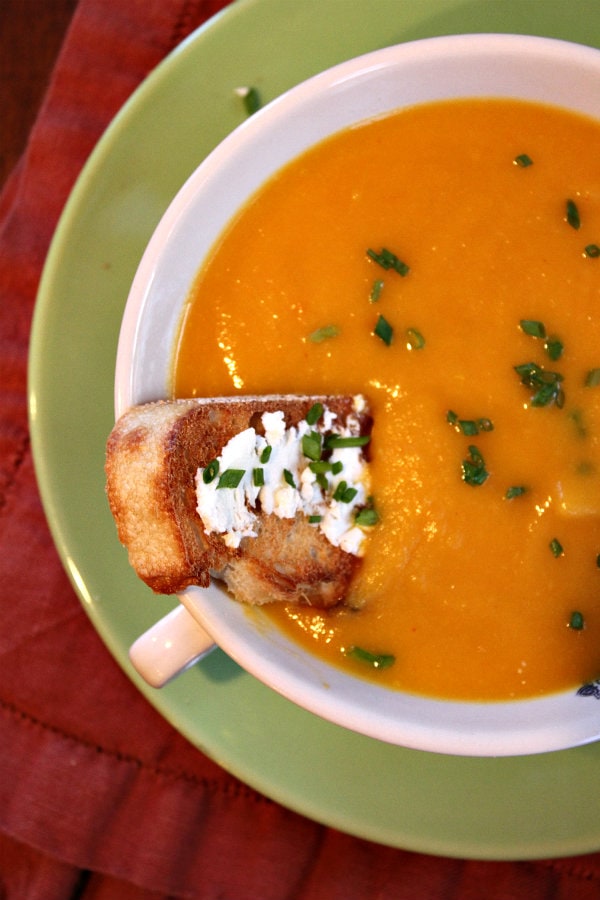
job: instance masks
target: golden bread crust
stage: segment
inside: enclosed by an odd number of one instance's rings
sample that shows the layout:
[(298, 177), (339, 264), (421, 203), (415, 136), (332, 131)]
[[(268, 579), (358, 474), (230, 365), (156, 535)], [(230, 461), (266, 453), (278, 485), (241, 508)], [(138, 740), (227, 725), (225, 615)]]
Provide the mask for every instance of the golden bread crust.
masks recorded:
[(276, 395), (161, 401), (133, 407), (118, 420), (109, 437), (106, 449), (106, 492), (121, 543), (127, 548), (130, 562), (139, 577), (157, 593), (179, 593), (191, 585), (208, 586), (211, 576), (221, 579), (236, 598), (251, 604), (279, 601), (304, 603), (323, 608), (342, 602), (360, 560), (330, 543), (325, 536), (299, 513), (295, 519), (281, 519), (274, 515), (259, 515), (258, 537), (243, 538), (238, 549), (228, 548), (220, 534), (206, 534), (196, 510), (195, 480), (196, 469), (206, 467), (232, 437), (259, 421), (264, 412), (283, 411), (287, 428), (305, 418), (315, 401), (323, 402), (343, 422), (355, 412), (352, 396), (316, 396)]

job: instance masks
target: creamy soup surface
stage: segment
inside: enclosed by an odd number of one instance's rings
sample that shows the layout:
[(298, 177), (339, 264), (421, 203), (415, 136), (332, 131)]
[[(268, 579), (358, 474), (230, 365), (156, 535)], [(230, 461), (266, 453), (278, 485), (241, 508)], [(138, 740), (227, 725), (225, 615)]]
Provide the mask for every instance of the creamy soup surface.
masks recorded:
[[(341, 133), (294, 161), (262, 188), (223, 235), (197, 279), (187, 305), (174, 360), (174, 396), (280, 393), (363, 393), (369, 398), (375, 421), (371, 450), (372, 489), (378, 516), (350, 599), (360, 610), (340, 609), (326, 613), (298, 607), (274, 608), (268, 614), (312, 652), (391, 687), (438, 697), (500, 699), (533, 696), (579, 685), (600, 676), (600, 124), (562, 111), (513, 100), (448, 101), (413, 108)], [(348, 650), (359, 647), (367, 658), (357, 659)]]

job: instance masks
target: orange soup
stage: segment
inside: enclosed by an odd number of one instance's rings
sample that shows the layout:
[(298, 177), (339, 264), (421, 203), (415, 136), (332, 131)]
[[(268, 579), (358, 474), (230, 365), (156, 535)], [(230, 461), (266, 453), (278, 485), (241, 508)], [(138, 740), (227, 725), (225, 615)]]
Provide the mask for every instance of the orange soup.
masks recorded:
[[(600, 124), (559, 110), (515, 101), (473, 100), (422, 105), (343, 132), (294, 161), (260, 190), (223, 235), (197, 279), (187, 305), (175, 356), (173, 392), (178, 396), (248, 393), (364, 393), (370, 399), (375, 421), (371, 451), (372, 485), (378, 515), (351, 597), (354, 607), (324, 613), (305, 608), (273, 608), (268, 614), (312, 652), (394, 688), (438, 697), (500, 699), (534, 696), (580, 685), (600, 675)], [(367, 658), (357, 660), (348, 650), (359, 647)]]

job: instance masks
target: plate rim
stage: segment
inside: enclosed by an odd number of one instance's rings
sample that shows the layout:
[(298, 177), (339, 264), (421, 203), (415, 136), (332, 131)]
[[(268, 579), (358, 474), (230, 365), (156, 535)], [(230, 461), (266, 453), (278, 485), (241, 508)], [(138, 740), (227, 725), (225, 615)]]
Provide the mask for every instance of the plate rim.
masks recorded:
[[(223, 9), (201, 26), (160, 62), (123, 105), (98, 142), (78, 177), (65, 206), (51, 243), (39, 288), (32, 325), (28, 393), (34, 462), (43, 504), (60, 557), (88, 616), (117, 661), (164, 718), (204, 752), (237, 776), (287, 807), (356, 836), (403, 848), (449, 856), (464, 856), (466, 851), (473, 859), (483, 854), (487, 858), (508, 859), (523, 858), (512, 853), (507, 857), (502, 848), (478, 847), (448, 838), (441, 842), (432, 838), (429, 845), (412, 841), (410, 834), (398, 834), (399, 842), (388, 834), (381, 833), (376, 827), (366, 827), (347, 820), (344, 813), (332, 811), (327, 819), (303, 808), (289, 790), (276, 789), (257, 778), (255, 773), (246, 771), (243, 764), (232, 765), (231, 760), (223, 761), (200, 744), (197, 735), (167, 716), (162, 705), (157, 705), (155, 696), (134, 678), (123, 660), (123, 647), (113, 634), (107, 632), (94, 598), (88, 595), (85, 580), (76, 564), (69, 565), (70, 555), (55, 506), (61, 504), (52, 493), (49, 463), (43, 452), (44, 439), (37, 415), (37, 389), (49, 363), (39, 353), (45, 319), (52, 296), (52, 289), (61, 269), (61, 247), (77, 218), (97, 169), (101, 168), (112, 141), (117, 140), (121, 129), (127, 130), (129, 117), (152, 93), (161, 79), (171, 77), (172, 69), (185, 53), (196, 52), (206, 34), (211, 35), (216, 26), (227, 28), (232, 16), (251, 16), (267, 6), (271, 0), (238, 0)], [(525, 857), (584, 853), (596, 849), (600, 844), (600, 820), (596, 834), (585, 843), (577, 839), (535, 842), (529, 841)], [(420, 755), (422, 751), (402, 751)]]

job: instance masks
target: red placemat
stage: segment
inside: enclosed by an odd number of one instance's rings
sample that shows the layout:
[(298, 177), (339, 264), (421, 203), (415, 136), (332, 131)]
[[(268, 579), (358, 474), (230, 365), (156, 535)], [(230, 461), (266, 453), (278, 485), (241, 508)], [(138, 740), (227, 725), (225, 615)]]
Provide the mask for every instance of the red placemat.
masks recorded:
[(155, 712), (120, 670), (94, 631), (64, 573), (47, 528), (35, 484), (27, 429), (26, 376), (29, 330), (38, 282), (52, 234), (73, 183), (104, 128), (141, 81), (183, 38), (226, 4), (225, 0), (80, 0), (24, 157), (7, 184), (0, 200), (0, 581), (4, 625), (0, 631), (0, 897), (19, 900), (50, 900), (69, 897), (128, 900), (157, 897), (245, 900), (399, 900), (417, 898), (585, 898), (600, 896), (600, 854), (566, 860), (508, 863), (449, 860), (384, 847), (325, 828), (279, 806), (239, 782), (192, 746)]

